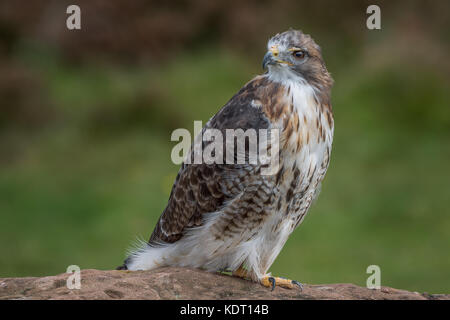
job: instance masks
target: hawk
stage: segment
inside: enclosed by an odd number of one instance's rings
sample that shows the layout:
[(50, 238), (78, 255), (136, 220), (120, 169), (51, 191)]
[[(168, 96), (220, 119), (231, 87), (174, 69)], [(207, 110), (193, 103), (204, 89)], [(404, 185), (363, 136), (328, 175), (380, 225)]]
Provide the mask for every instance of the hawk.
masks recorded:
[(273, 36), (268, 42), (262, 66), (268, 71), (252, 79), (221, 108), (208, 122), (203, 129), (212, 128), (223, 132), (227, 129), (278, 129), (280, 133), (278, 154), (279, 164), (276, 171), (269, 175), (261, 175), (262, 164), (193, 164), (183, 163), (176, 178), (166, 207), (159, 219), (149, 240), (132, 252), (119, 269), (136, 270), (147, 270), (163, 266), (175, 266), (201, 268), (210, 271), (231, 271), (236, 276), (252, 280), (273, 289), (277, 285), (292, 289), (299, 282), (279, 277), (273, 277), (268, 271), (290, 235), (303, 220), (311, 204), (318, 194), (330, 160), (334, 127), (330, 95), (333, 81), (324, 63), (320, 48), (311, 37), (297, 30), (290, 30)]

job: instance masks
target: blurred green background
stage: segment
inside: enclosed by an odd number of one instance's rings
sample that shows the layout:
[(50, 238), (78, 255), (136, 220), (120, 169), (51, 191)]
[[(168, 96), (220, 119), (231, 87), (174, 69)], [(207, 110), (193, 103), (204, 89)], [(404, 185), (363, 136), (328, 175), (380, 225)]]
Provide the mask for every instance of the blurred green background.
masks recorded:
[[(207, 121), (247, 81), (261, 72), (261, 62), (269, 37), (290, 27), (298, 28), (312, 35), (322, 48), (325, 61), (335, 80), (332, 97), (336, 128), (332, 161), (319, 198), (304, 222), (290, 238), (271, 269), (272, 273), (314, 284), (350, 282), (364, 286), (367, 278), (366, 267), (373, 264), (380, 266), (382, 285), (405, 289), (437, 293), (450, 291), (450, 58), (450, 1), (380, 1), (382, 30), (370, 31), (366, 27), (368, 1), (238, 1), (216, 2), (206, 0), (165, 2), (159, 1), (94, 0), (88, 1), (7, 1), (0, 3), (0, 277), (52, 275), (65, 272), (68, 265), (76, 264), (83, 268), (111, 269), (121, 264), (127, 249), (137, 236), (147, 239), (166, 204), (178, 166), (171, 163), (170, 152), (175, 143), (170, 141), (171, 132), (180, 126), (193, 131), (193, 120)], [(77, 3), (81, 8), (82, 31), (70, 31), (65, 28), (66, 6)]]

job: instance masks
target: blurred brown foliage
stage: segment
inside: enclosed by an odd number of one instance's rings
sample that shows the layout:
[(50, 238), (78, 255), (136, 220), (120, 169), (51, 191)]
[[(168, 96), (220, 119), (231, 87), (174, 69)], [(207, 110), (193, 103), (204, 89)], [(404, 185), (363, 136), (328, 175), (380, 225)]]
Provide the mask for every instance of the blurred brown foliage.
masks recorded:
[[(181, 50), (191, 49), (199, 45), (212, 42), (244, 50), (259, 51), (269, 37), (274, 34), (290, 27), (297, 28), (332, 39), (337, 42), (361, 44), (366, 36), (365, 23), (365, 9), (374, 1), (327, 1), (323, 0), (311, 1), (284, 0), (274, 1), (241, 1), (237, 0), (223, 1), (197, 0), (188, 1), (102, 0), (80, 0), (76, 1), (60, 0), (47, 1), (43, 0), (13, 1), (7, 0), (0, 4), (0, 44), (2, 53), (9, 52), (22, 37), (60, 48), (66, 57), (77, 59), (100, 55), (102, 59), (156, 59), (167, 58)], [(450, 5), (448, 1), (433, 1), (433, 6), (427, 1), (376, 1), (382, 8), (382, 21), (392, 21), (400, 27), (399, 31), (413, 36), (417, 32), (437, 39), (446, 39), (448, 35), (448, 21)], [(69, 4), (78, 4), (82, 9), (82, 30), (68, 33), (65, 27), (66, 9)], [(354, 28), (355, 24), (360, 24), (362, 28)]]

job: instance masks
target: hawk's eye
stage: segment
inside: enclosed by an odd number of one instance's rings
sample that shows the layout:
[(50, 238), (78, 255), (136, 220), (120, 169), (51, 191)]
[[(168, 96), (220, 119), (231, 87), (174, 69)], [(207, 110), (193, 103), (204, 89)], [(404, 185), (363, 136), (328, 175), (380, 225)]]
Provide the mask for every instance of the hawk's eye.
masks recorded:
[(302, 50), (295, 50), (294, 52), (293, 50), (293, 55), (295, 58), (302, 59), (305, 57), (305, 52)]

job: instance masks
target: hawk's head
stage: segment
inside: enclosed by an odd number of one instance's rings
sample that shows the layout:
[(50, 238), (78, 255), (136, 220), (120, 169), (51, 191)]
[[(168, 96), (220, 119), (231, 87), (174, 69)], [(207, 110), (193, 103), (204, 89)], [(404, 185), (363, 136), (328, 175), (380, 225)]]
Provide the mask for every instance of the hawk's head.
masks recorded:
[(268, 68), (269, 74), (281, 80), (292, 78), (294, 80), (305, 81), (319, 89), (330, 88), (333, 81), (325, 66), (321, 53), (321, 49), (310, 36), (303, 33), (301, 31), (290, 29), (290, 30), (274, 36), (267, 43), (268, 51), (264, 57), (263, 64), (263, 68)]

